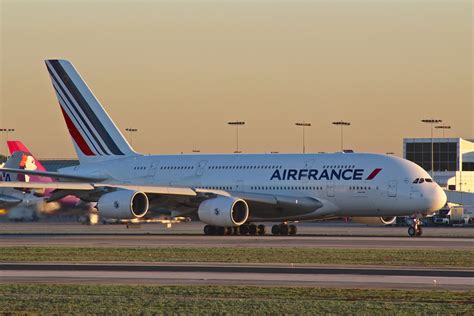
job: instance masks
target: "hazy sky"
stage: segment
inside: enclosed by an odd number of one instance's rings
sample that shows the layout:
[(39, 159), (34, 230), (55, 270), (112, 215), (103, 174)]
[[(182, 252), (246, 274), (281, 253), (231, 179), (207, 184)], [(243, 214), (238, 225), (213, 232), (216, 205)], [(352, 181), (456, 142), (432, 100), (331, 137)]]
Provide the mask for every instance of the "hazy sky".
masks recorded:
[(330, 124), (335, 120), (348, 120), (353, 124), (346, 130), (345, 147), (363, 151), (401, 153), (403, 137), (429, 137), (429, 128), (418, 121), (423, 118), (441, 118), (454, 128), (446, 134), (455, 137), (474, 138), (473, 119), (473, 1), (415, 1), (411, 0), (349, 1), (242, 1), (38, 1), (1, 0), (1, 69), (0, 128), (12, 127), (16, 129), (13, 137), (22, 140), (40, 157), (75, 157), (74, 151), (43, 61), (46, 57), (70, 59), (122, 131), (129, 126), (140, 129), (134, 137), (135, 150), (147, 153), (177, 153), (199, 149), (203, 152), (229, 152), (235, 149), (235, 130), (225, 123), (230, 120), (243, 120), (247, 123), (240, 133), (243, 152), (301, 152), (301, 130), (294, 126), (294, 122), (304, 120), (313, 124), (307, 131), (307, 151), (333, 151), (339, 149), (339, 129)]

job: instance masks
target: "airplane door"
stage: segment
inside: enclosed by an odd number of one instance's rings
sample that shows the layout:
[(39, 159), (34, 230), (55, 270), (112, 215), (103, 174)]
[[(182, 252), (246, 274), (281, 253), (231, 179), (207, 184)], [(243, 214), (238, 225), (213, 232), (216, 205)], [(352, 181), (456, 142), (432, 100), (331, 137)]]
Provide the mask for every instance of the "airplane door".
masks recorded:
[(204, 173), (204, 169), (207, 164), (207, 161), (205, 160), (201, 160), (198, 164), (196, 172), (196, 176), (200, 176)]
[(396, 197), (397, 195), (397, 181), (395, 180), (390, 180), (388, 184), (388, 196), (391, 197)]
[(154, 162), (151, 163), (148, 170), (148, 177), (154, 177), (156, 174), (157, 169), (159, 162), (154, 161)]
[(329, 197), (333, 197), (335, 196), (335, 192), (334, 181), (329, 181), (327, 184), (327, 196)]
[(235, 191), (240, 192), (245, 192), (244, 183), (244, 181), (240, 180), (238, 180), (237, 182), (236, 180)]

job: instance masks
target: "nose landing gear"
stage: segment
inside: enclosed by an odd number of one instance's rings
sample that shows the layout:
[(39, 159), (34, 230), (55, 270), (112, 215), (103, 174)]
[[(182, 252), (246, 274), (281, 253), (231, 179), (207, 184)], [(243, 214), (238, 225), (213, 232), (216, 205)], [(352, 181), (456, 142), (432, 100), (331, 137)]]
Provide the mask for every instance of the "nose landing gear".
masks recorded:
[(421, 222), (419, 218), (415, 218), (413, 221), (413, 223), (408, 229), (408, 235), (411, 237), (418, 237), (422, 235), (422, 231)]

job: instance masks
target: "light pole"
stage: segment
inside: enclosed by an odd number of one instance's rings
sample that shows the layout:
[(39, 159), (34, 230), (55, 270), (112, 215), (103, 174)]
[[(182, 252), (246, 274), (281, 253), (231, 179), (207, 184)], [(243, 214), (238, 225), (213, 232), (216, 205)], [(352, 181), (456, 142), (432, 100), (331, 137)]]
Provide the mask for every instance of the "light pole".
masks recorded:
[(433, 156), (434, 158), (433, 149), (433, 124), (441, 123), (443, 121), (439, 119), (422, 119), (421, 122), (430, 124), (431, 134), (431, 177), (433, 178), (434, 167)]
[(340, 126), (341, 130), (341, 151), (343, 151), (344, 145), (344, 137), (343, 128), (346, 126), (350, 126), (351, 124), (350, 122), (344, 121), (336, 121), (331, 123), (334, 125), (339, 126)]
[(303, 121), (304, 122), (296, 122), (295, 125), (299, 127), (302, 127), (302, 138), (303, 154), (305, 153), (305, 128), (311, 126), (311, 123), (307, 123)]
[(245, 125), (245, 122), (243, 121), (230, 121), (229, 120), (228, 125), (235, 126), (236, 128), (236, 151), (233, 153), (241, 153), (241, 151), (239, 151), (239, 127)]
[(133, 133), (138, 132), (138, 129), (134, 128), (128, 128), (124, 129), (128, 132), (129, 132), (130, 136), (130, 144), (133, 148)]
[[(14, 132), (16, 130), (12, 128), (0, 128), (0, 132), (2, 132), (6, 134), (5, 141), (4, 143), (6, 144), (6, 141), (8, 141), (8, 136), (10, 132)], [(5, 153), (7, 158), (8, 156), (8, 150), (7, 145), (5, 145), (6, 147), (6, 151)]]
[(451, 126), (445, 125), (439, 125), (434, 127), (437, 129), (441, 129), (442, 131), (443, 138), (445, 138), (445, 130), (450, 129), (451, 129)]

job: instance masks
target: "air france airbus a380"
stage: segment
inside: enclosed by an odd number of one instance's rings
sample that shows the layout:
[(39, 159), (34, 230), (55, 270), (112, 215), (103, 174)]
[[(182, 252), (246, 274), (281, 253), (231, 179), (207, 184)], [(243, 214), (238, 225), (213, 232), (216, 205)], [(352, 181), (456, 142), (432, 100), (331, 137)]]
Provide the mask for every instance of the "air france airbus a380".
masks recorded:
[[(283, 223), (272, 227), (272, 234), (296, 234), (296, 227), (287, 222), (337, 217), (352, 217), (368, 223), (392, 223), (396, 216), (414, 215), (425, 216), (443, 207), (446, 202), (446, 195), (422, 168), (409, 161), (392, 156), (363, 153), (290, 154), (168, 155), (142, 155), (134, 152), (116, 126), (70, 62), (63, 60), (47, 60), (46, 65), (68, 129), (80, 162), (80, 166), (62, 169), (58, 172), (46, 172), (19, 170), (15, 172), (53, 177), (62, 181), (53, 183), (8, 183), (14, 187), (55, 189), (48, 201), (53, 201), (68, 195), (74, 195), (85, 201), (97, 202), (98, 213), (105, 217), (128, 219), (144, 217), (149, 210), (175, 216), (189, 215), (195, 212), (206, 225), (204, 229), (205, 234), (265, 234), (265, 226), (255, 224), (268, 221), (279, 221)], [(421, 236), (419, 221), (415, 220), (409, 231), (410, 236)]]

